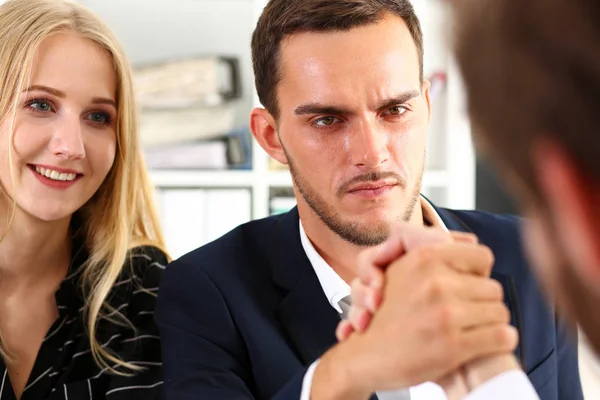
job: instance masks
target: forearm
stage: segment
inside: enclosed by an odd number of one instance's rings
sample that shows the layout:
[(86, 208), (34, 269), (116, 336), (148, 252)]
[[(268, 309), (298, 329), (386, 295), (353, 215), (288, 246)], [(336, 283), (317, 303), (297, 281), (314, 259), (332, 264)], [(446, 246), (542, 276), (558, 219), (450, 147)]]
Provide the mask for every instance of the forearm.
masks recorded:
[(515, 357), (511, 354), (504, 354), (502, 355), (493, 356), (475, 360), (467, 365), (464, 369), (466, 382), (468, 388), (471, 391), (488, 381), (505, 372), (513, 370), (521, 370), (521, 367)]
[(372, 392), (364, 381), (356, 377), (352, 367), (351, 354), (347, 345), (344, 343), (334, 347), (323, 355), (316, 366), (310, 387), (310, 400), (364, 400), (369, 398)]

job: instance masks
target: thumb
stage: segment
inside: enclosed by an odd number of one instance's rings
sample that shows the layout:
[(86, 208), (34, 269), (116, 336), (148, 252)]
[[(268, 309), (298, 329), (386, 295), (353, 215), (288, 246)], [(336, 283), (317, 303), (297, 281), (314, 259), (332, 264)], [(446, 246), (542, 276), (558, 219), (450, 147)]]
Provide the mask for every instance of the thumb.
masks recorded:
[(382, 267), (386, 266), (409, 251), (429, 245), (447, 242), (452, 242), (453, 238), (448, 232), (440, 228), (422, 227), (416, 227), (405, 222), (394, 227), (387, 240), (381, 245), (374, 250), (373, 260), (375, 265)]

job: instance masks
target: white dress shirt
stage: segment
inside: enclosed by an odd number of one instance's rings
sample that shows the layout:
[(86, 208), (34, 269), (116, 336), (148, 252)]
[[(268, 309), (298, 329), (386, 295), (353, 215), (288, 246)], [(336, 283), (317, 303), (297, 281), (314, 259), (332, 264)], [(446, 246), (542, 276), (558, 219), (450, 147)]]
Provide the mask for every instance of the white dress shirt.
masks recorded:
[(512, 370), (499, 375), (489, 380), (475, 389), (466, 396), (464, 400), (539, 400), (537, 393), (524, 372), (520, 370)]
[[(318, 253), (308, 238), (300, 220), (300, 236), (302, 245), (307, 257), (312, 265), (323, 290), (330, 304), (337, 312), (341, 314), (341, 310), (338, 304), (339, 301), (351, 293), (350, 287), (326, 262)], [(411, 388), (410, 389), (411, 400), (447, 400), (445, 393), (439, 385), (431, 382), (428, 382)], [(434, 226), (446, 228), (441, 219), (433, 207), (425, 198), (421, 197), (421, 205), (424, 219)], [(316, 360), (309, 368), (304, 377), (300, 400), (309, 400), (312, 384), (313, 375), (319, 360)], [(379, 400), (394, 400), (398, 398), (399, 394), (395, 391), (376, 392)]]

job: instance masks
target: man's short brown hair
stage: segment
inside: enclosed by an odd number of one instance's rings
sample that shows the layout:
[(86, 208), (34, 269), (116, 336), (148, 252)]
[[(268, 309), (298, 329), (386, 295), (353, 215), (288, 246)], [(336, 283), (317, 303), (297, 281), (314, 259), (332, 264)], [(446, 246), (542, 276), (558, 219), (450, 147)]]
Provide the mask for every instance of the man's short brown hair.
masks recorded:
[(272, 115), (277, 118), (279, 112), (276, 95), (276, 86), (282, 78), (280, 68), (280, 53), (281, 43), (286, 36), (298, 33), (307, 32), (345, 31), (358, 27), (376, 23), (387, 14), (396, 15), (404, 20), (414, 40), (418, 54), (420, 66), (420, 79), (423, 80), (423, 42), (421, 29), (419, 21), (409, 0), (270, 0), (263, 11), (252, 37), (252, 54), (256, 88), (258, 93), (259, 100)]
[(532, 150), (536, 140), (548, 138), (561, 146), (578, 165), (579, 169), (600, 184), (600, 0), (457, 0), (457, 34), (456, 51), (466, 86), (470, 113), (473, 122), (475, 141), (521, 181), (522, 186), (530, 189), (534, 200), (542, 200), (533, 167)]

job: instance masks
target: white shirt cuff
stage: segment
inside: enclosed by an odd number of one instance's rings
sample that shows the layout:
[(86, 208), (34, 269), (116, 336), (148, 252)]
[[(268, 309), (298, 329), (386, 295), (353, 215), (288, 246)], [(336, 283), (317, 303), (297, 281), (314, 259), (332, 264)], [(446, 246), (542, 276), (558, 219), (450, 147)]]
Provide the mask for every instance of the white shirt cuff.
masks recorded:
[(524, 372), (515, 370), (511, 370), (503, 373), (491, 379), (477, 387), (466, 396), (464, 400), (505, 400), (509, 399), (516, 400), (539, 400), (538, 395)]
[(303, 380), (301, 394), (299, 400), (310, 400), (310, 393), (311, 393), (313, 377), (317, 366), (320, 360), (318, 359), (310, 365), (305, 374)]

